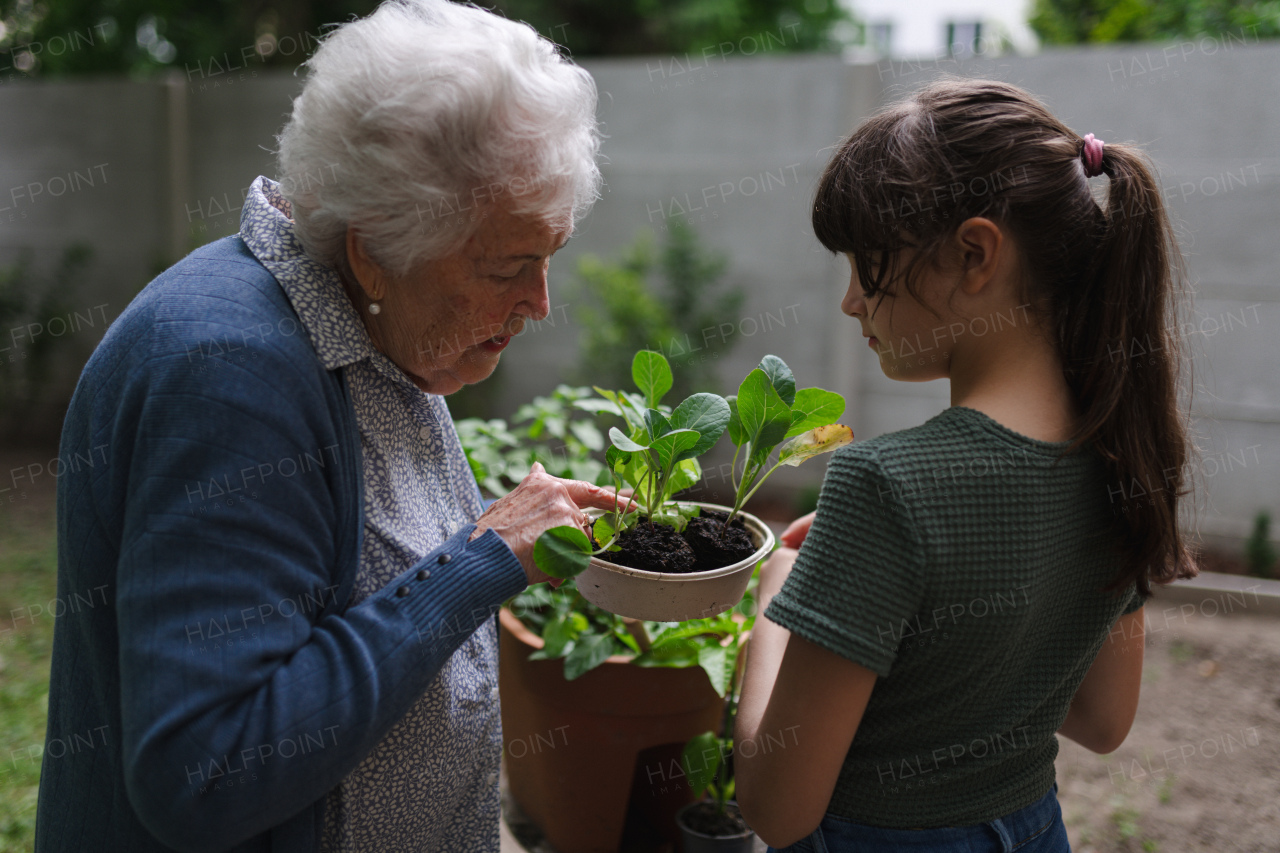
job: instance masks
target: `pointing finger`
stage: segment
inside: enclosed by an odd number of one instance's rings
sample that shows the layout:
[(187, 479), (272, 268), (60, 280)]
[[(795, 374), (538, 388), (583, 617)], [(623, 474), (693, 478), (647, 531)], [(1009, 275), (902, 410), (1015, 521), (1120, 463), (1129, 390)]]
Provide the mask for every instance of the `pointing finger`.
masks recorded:
[(614, 507), (615, 499), (613, 492), (590, 484), (584, 481), (572, 480), (561, 480), (572, 500), (580, 507), (592, 507), (611, 511)]

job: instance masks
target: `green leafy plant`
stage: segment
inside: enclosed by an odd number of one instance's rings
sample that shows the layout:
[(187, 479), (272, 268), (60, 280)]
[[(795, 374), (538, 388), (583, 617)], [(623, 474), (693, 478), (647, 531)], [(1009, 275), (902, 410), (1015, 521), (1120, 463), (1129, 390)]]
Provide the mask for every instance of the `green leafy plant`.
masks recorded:
[(579, 260), (576, 273), (575, 320), (583, 330), (578, 360), (580, 381), (608, 387), (620, 387), (630, 376), (630, 366), (637, 349), (658, 350), (679, 372), (671, 391), (681, 399), (696, 390), (720, 390), (715, 367), (740, 339), (736, 324), (723, 325), (724, 318), (739, 316), (746, 296), (741, 287), (729, 286), (724, 280), (728, 266), (726, 257), (703, 248), (694, 229), (679, 218), (670, 219), (662, 246), (656, 248), (651, 235), (645, 231), (612, 262), (588, 254)]
[(715, 443), (729, 424), (729, 404), (717, 394), (695, 393), (672, 409), (660, 405), (674, 380), (668, 361), (659, 353), (641, 349), (633, 358), (632, 377), (639, 393), (596, 389), (612, 411), (626, 420), (627, 434), (615, 427), (609, 429), (610, 446), (606, 451), (606, 467), (618, 491), (629, 485), (641, 509), (632, 509), (632, 500), (616, 500), (613, 511), (597, 520), (592, 533), (605, 543), (594, 550), (588, 537), (578, 527), (562, 526), (547, 530), (534, 545), (534, 560), (541, 570), (554, 577), (574, 577), (588, 566), (591, 557), (613, 548), (618, 537), (643, 515), (647, 524), (666, 523), (680, 531), (699, 510), (695, 505), (675, 503), (671, 496), (701, 479), (701, 469), (695, 459)]
[(664, 622), (631, 620), (612, 614), (588, 602), (569, 579), (554, 590), (542, 585), (531, 586), (508, 603), (513, 614), (543, 639), (544, 647), (530, 654), (530, 659), (564, 659), (564, 675), (567, 681), (576, 679), (615, 655), (629, 658), (632, 665), (648, 667), (702, 667), (717, 693), (724, 698), (733, 687), (737, 658), (742, 639), (754, 622), (754, 579), (742, 601), (733, 608), (714, 617), (676, 622)]
[[(617, 501), (613, 511), (595, 522), (593, 533), (606, 544), (594, 549), (586, 534), (576, 527), (562, 526), (545, 531), (534, 546), (534, 561), (546, 575), (569, 579), (587, 568), (591, 558), (616, 547), (617, 538), (643, 516), (647, 524), (664, 523), (680, 532), (699, 511), (695, 505), (676, 502), (672, 496), (701, 479), (701, 468), (696, 458), (709, 450), (726, 430), (737, 448), (733, 457), (735, 502), (723, 528), (727, 530), (734, 517), (773, 471), (782, 465), (795, 466), (810, 458), (836, 449), (854, 439), (849, 427), (833, 423), (844, 412), (845, 402), (839, 394), (814, 387), (797, 391), (793, 373), (778, 356), (768, 355), (741, 383), (738, 394), (727, 400), (709, 392), (693, 394), (673, 409), (662, 407), (661, 400), (674, 384), (670, 366), (662, 354), (642, 349), (632, 360), (632, 377), (639, 393), (595, 388), (605, 402), (600, 406), (624, 418), (629, 432), (611, 427), (605, 466), (618, 490), (629, 485), (641, 509), (635, 513)], [(765, 471), (775, 447), (778, 451), (777, 461)], [(738, 455), (744, 456), (742, 474), (737, 474)]]
[[(783, 465), (796, 466), (815, 456), (832, 451), (851, 442), (854, 437), (850, 427), (834, 423), (844, 413), (845, 401), (841, 395), (818, 388), (797, 389), (793, 373), (783, 360), (768, 354), (739, 386), (738, 394), (727, 398), (731, 413), (727, 430), (736, 448), (732, 464), (735, 500), (726, 526), (772, 473)], [(777, 461), (768, 468), (769, 458), (776, 447), (778, 451)], [(739, 455), (743, 461), (741, 475), (738, 471)]]
[[(82, 305), (82, 287), (94, 253), (89, 244), (71, 243), (61, 253), (56, 266), (45, 273), (35, 263), (35, 254), (29, 247), (20, 251), (13, 265), (0, 267), (0, 329), (4, 333), (7, 352), (0, 355), (0, 435), (32, 438), (57, 434), (81, 366), (94, 342), (94, 335), (80, 333), (88, 329), (106, 330), (106, 306)], [(44, 327), (62, 321), (63, 334), (55, 334)]]
[(740, 682), (740, 669), (736, 666), (738, 648), (734, 649), (734, 657), (721, 726), (722, 736), (712, 731), (703, 732), (688, 741), (682, 751), (681, 766), (695, 798), (708, 792), (716, 805), (717, 814), (724, 814), (726, 802), (733, 798), (735, 790), (735, 779), (732, 760), (733, 744), (732, 734), (736, 715)]
[(1272, 568), (1277, 558), (1277, 550), (1270, 540), (1270, 515), (1265, 511), (1260, 511), (1255, 518), (1253, 530), (1245, 545), (1245, 553), (1250, 575), (1266, 578), (1272, 577)]
[(549, 396), (540, 396), (517, 409), (510, 424), (502, 419), (465, 418), (454, 422), (473, 474), (484, 490), (495, 497), (503, 496), (528, 474), (534, 462), (539, 462), (553, 476), (596, 482), (608, 482), (603, 463), (592, 455), (604, 449), (604, 436), (596, 422), (600, 410), (591, 388), (575, 387), (561, 384)]

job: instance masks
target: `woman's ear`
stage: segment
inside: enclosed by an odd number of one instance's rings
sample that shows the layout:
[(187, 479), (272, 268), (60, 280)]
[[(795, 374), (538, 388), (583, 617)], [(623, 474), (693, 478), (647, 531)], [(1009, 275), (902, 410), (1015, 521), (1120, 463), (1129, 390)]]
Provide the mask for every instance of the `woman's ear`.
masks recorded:
[(999, 226), (989, 219), (982, 217), (973, 217), (964, 221), (957, 229), (954, 239), (954, 246), (960, 266), (960, 289), (968, 296), (978, 295), (994, 277), (1006, 247), (1003, 233)]
[(348, 264), (358, 284), (370, 301), (376, 302), (385, 296), (384, 274), (381, 269), (368, 255), (362, 238), (353, 227), (348, 226), (345, 239)]

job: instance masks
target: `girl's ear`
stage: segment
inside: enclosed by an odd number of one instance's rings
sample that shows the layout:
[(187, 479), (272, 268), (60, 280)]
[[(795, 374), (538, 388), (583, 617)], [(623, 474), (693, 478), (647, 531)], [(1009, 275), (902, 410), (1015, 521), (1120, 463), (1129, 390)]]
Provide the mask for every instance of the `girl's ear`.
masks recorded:
[(994, 277), (999, 265), (1000, 257), (1006, 248), (1003, 232), (995, 222), (983, 217), (973, 217), (961, 223), (955, 234), (954, 245), (960, 269), (960, 289), (968, 296), (978, 295)]

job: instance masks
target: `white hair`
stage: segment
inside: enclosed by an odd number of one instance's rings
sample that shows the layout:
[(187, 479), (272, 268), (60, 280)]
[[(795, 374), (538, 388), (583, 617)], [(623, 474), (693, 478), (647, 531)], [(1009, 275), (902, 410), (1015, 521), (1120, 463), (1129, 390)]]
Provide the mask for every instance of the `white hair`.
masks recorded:
[(589, 73), (561, 57), (556, 47), (530, 27), (471, 6), (440, 0), (386, 0), (370, 15), (332, 30), (308, 62), (309, 75), (278, 141), (281, 191), (291, 204), (297, 237), (311, 258), (342, 271), (349, 271), (344, 238), (349, 225), (359, 232), (374, 263), (396, 275), (405, 275), (420, 262), (455, 252), (480, 225), (479, 211), (494, 203), (568, 230), (598, 197), (601, 178), (596, 159), (601, 141), (595, 116), (597, 94)]

